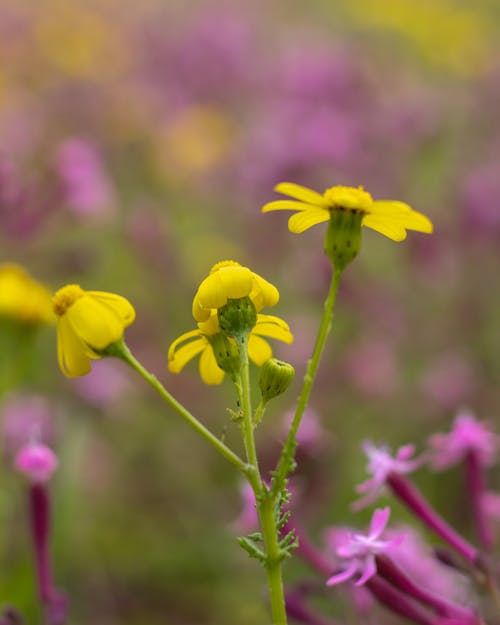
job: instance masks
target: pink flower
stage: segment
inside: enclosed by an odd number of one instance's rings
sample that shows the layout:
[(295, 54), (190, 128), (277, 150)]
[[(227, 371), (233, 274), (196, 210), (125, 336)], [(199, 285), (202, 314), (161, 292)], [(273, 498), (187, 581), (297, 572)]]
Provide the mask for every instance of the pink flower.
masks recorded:
[(58, 459), (54, 452), (48, 447), (41, 443), (29, 443), (20, 449), (15, 460), (15, 465), (18, 470), (27, 477), (32, 483), (39, 484), (47, 482), (58, 467)]
[(386, 479), (390, 473), (401, 474), (407, 474), (413, 471), (421, 465), (423, 461), (423, 457), (411, 459), (410, 458), (415, 452), (415, 447), (411, 444), (405, 445), (398, 449), (395, 456), (391, 455), (389, 447), (384, 445), (377, 447), (369, 441), (365, 441), (362, 446), (364, 451), (368, 458), (367, 471), (371, 473), (372, 477), (358, 486), (355, 491), (365, 496), (352, 505), (353, 510), (358, 510), (374, 502), (385, 489)]
[(259, 520), (256, 508), (256, 502), (254, 493), (249, 483), (245, 481), (240, 488), (240, 494), (243, 506), (238, 518), (231, 524), (232, 528), (239, 533), (244, 534), (256, 531), (259, 526)]
[(361, 586), (376, 574), (375, 556), (382, 553), (386, 553), (398, 545), (404, 538), (404, 534), (399, 535), (395, 539), (388, 541), (379, 540), (385, 529), (390, 515), (390, 507), (375, 509), (371, 521), (368, 535), (358, 534), (347, 534), (342, 542), (336, 547), (336, 554), (346, 561), (342, 571), (334, 575), (327, 580), (327, 585), (332, 586), (348, 580), (360, 574), (359, 579), (355, 582), (355, 586)]
[(463, 461), (471, 452), (475, 455), (480, 465), (485, 466), (494, 465), (500, 444), (500, 437), (492, 432), (485, 423), (477, 421), (473, 414), (466, 410), (462, 410), (456, 417), (451, 432), (447, 434), (437, 434), (430, 437), (429, 444), (432, 453), (430, 462), (434, 469), (441, 470)]
[(0, 421), (2, 421), (2, 432), (7, 453), (13, 457), (22, 446), (35, 439), (50, 445), (55, 439), (54, 408), (44, 396), (25, 394), (15, 394), (9, 396), (0, 408)]

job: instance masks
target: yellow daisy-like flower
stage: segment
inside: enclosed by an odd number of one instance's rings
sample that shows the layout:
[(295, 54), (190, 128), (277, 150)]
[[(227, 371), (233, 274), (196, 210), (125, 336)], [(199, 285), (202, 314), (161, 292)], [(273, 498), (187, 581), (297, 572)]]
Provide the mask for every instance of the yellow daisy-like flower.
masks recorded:
[(192, 313), (196, 321), (201, 322), (208, 320), (213, 310), (221, 308), (231, 299), (240, 299), (248, 296), (253, 303), (257, 312), (268, 306), (275, 306), (279, 299), (279, 292), (273, 285), (247, 268), (234, 261), (222, 261), (213, 266), (208, 277), (202, 281), (193, 300)]
[[(209, 338), (219, 334), (220, 330), (217, 317), (217, 313), (214, 309), (207, 321), (198, 323), (198, 329), (183, 334), (172, 343), (168, 351), (168, 368), (173, 373), (179, 373), (190, 360), (200, 354), (199, 371), (203, 382), (209, 385), (217, 385), (223, 381), (225, 374), (218, 364)], [(280, 340), (288, 344), (292, 343), (293, 337), (286, 322), (275, 316), (258, 314), (256, 324), (249, 335), (248, 344), (248, 353), (250, 358), (257, 366), (261, 366), (272, 357), (272, 348), (263, 336)], [(236, 345), (232, 339), (227, 340)]]
[(54, 321), (51, 302), (51, 295), (49, 290), (30, 276), (23, 267), (13, 263), (2, 263), (0, 267), (0, 315), (24, 323), (32, 325), (48, 323)]
[(301, 233), (316, 224), (330, 220), (331, 212), (337, 210), (348, 210), (362, 214), (362, 225), (371, 228), (395, 241), (403, 241), (407, 235), (406, 230), (413, 230), (430, 234), (433, 230), (432, 222), (424, 215), (415, 211), (405, 203), (397, 201), (381, 200), (373, 200), (372, 196), (361, 187), (334, 186), (328, 189), (322, 194), (303, 186), (287, 182), (283, 182), (276, 186), (274, 190), (295, 199), (273, 201), (263, 206), (262, 213), (277, 210), (293, 210), (298, 212), (290, 217), (288, 224), (290, 232)]
[(83, 376), (91, 370), (90, 359), (98, 359), (103, 356), (98, 353), (122, 338), (124, 329), (135, 320), (135, 310), (126, 298), (115, 294), (98, 291), (85, 291), (78, 285), (71, 284), (64, 287), (57, 291), (52, 300), (54, 311), (57, 317), (57, 332), (58, 362), (63, 373), (68, 377)]

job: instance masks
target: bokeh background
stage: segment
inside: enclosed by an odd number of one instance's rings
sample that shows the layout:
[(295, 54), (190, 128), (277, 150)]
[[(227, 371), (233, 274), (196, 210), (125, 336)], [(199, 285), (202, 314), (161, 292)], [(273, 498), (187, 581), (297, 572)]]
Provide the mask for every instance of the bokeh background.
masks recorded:
[[(193, 363), (178, 377), (166, 371), (166, 350), (173, 338), (194, 327), (189, 308), (197, 285), (215, 261), (230, 258), (246, 264), (279, 287), (282, 300), (273, 312), (289, 321), (296, 338), (293, 346), (276, 346), (276, 354), (295, 365), (298, 377), (286, 395), (274, 402), (259, 433), (259, 447), (268, 467), (273, 463), (312, 345), (331, 268), (323, 257), (321, 225), (298, 237), (287, 232), (285, 213), (259, 214), (260, 205), (274, 198), (273, 185), (286, 179), (322, 190), (335, 184), (362, 185), (376, 198), (399, 199), (430, 216), (436, 227), (432, 237), (411, 232), (406, 243), (395, 244), (371, 231), (365, 232), (361, 255), (344, 275), (332, 334), (313, 396), (298, 482), (297, 514), (320, 545), (324, 528), (333, 524), (363, 525), (369, 516), (350, 512), (355, 486), (364, 476), (360, 443), (365, 437), (395, 445), (412, 441), (422, 448), (429, 433), (447, 428), (459, 406), (468, 405), (481, 417), (498, 417), (500, 358), (500, 292), (498, 288), (500, 229), (500, 5), (494, 0), (340, 0), (336, 2), (182, 2), (111, 0), (0, 0), (0, 260), (20, 263), (52, 290), (66, 283), (121, 293), (135, 305), (138, 319), (126, 334), (132, 349), (196, 415), (237, 448), (239, 439), (227, 410), (236, 404), (230, 382), (215, 388), (203, 386)], [(0, 605), (16, 604), (32, 624), (38, 622), (26, 512), (25, 483), (11, 470), (16, 438), (35, 413), (60, 458), (60, 469), (51, 486), (55, 505), (54, 550), (57, 583), (71, 596), (71, 623), (211, 625), (255, 625), (268, 623), (263, 572), (235, 544), (241, 501), (239, 476), (119, 362), (100, 361), (87, 379), (66, 380), (57, 368), (54, 327), (43, 327), (18, 374), (2, 379), (2, 462), (0, 486)], [(435, 476), (423, 470), (416, 478), (435, 503), (468, 532), (458, 475)], [(285, 567), (286, 583), (309, 578), (305, 566), (294, 560)], [(12, 355), (3, 350), (4, 373)], [(408, 520), (397, 506), (394, 518)]]

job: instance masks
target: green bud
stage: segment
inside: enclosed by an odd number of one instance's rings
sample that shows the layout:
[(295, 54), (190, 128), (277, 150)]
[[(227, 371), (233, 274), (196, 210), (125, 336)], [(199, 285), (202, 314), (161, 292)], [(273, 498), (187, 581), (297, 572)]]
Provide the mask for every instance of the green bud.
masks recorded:
[(248, 296), (243, 298), (233, 299), (229, 299), (225, 305), (218, 309), (218, 320), (221, 331), (227, 336), (237, 340), (244, 336), (248, 335), (257, 322), (257, 315), (255, 307), (253, 303)]
[(295, 373), (294, 368), (286, 362), (271, 358), (261, 366), (258, 381), (263, 400), (267, 402), (271, 399), (285, 392), (291, 383)]
[(217, 334), (206, 337), (212, 347), (217, 364), (223, 371), (233, 376), (238, 373), (240, 365), (239, 351), (237, 345), (229, 340), (223, 333), (217, 333)]
[(331, 210), (330, 219), (326, 234), (324, 245), (325, 252), (332, 262), (335, 268), (342, 270), (357, 256), (361, 245), (361, 224), (364, 213), (359, 210), (347, 209), (340, 207)]

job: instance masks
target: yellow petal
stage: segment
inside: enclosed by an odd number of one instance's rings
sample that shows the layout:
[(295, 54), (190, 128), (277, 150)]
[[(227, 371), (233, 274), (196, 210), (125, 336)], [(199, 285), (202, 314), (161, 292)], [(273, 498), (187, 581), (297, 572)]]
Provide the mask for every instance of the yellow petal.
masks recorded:
[(205, 321), (209, 316), (209, 314), (204, 316), (204, 318), (200, 318), (201, 314), (195, 308), (195, 302), (197, 309), (202, 310), (220, 308), (226, 304), (228, 298), (240, 298), (249, 294), (252, 288), (252, 273), (248, 268), (239, 266), (233, 266), (229, 267), (225, 267), (207, 277), (201, 284), (196, 295), (193, 305), (193, 316), (199, 321)]
[(192, 314), (195, 320), (199, 322), (204, 322), (208, 320), (211, 314), (210, 309), (203, 307), (201, 303), (197, 292), (193, 300), (192, 309)]
[(187, 363), (200, 353), (203, 349), (207, 347), (208, 343), (206, 337), (201, 337), (181, 347), (170, 357), (169, 355), (168, 368), (173, 373), (179, 373)]
[(263, 213), (272, 211), (281, 210), (293, 210), (300, 211), (307, 210), (313, 208), (317, 208), (317, 205), (315, 205), (299, 201), (289, 200), (277, 200), (268, 203), (263, 206), (261, 210)]
[(403, 241), (406, 237), (406, 232), (405, 228), (399, 225), (395, 224), (393, 220), (387, 217), (372, 215), (365, 215), (362, 220), (362, 225), (371, 228), (395, 241)]
[(428, 233), (432, 233), (433, 229), (433, 224), (426, 216), (412, 209), (405, 203), (394, 201), (377, 201), (373, 203), (371, 213), (377, 216), (382, 216), (394, 219), (395, 223), (407, 229)]
[(169, 360), (173, 359), (175, 350), (176, 350), (178, 345), (186, 341), (196, 337), (201, 337), (202, 335), (199, 329), (186, 332), (173, 341), (169, 348), (167, 356)]
[(210, 385), (219, 385), (223, 380), (225, 375), (223, 370), (218, 366), (212, 349), (210, 345), (207, 346), (201, 355), (199, 363), (199, 369), (200, 375), (204, 383)]
[(109, 307), (117, 316), (123, 324), (124, 328), (129, 326), (135, 319), (135, 310), (129, 301), (125, 298), (117, 294), (99, 291), (87, 291), (86, 294), (89, 295), (101, 303)]
[(122, 337), (124, 328), (123, 322), (118, 316), (110, 307), (85, 293), (82, 297), (77, 300), (67, 311), (65, 315), (69, 323), (75, 334), (92, 348), (99, 350), (118, 340)]
[(288, 227), (291, 232), (296, 234), (301, 233), (313, 226), (319, 223), (329, 220), (330, 214), (328, 210), (320, 208), (314, 208), (292, 215), (288, 222)]
[(327, 207), (328, 204), (324, 196), (309, 188), (294, 183), (284, 182), (279, 184), (274, 187), (275, 191), (313, 205)]
[(271, 347), (267, 341), (256, 335), (252, 333), (249, 337), (248, 342), (248, 353), (250, 358), (257, 366), (261, 366), (263, 364), (272, 357), (272, 351)]
[(91, 368), (89, 357), (86, 353), (85, 346), (83, 343), (73, 331), (65, 315), (57, 319), (57, 349), (59, 365), (63, 374), (69, 377), (82, 376), (88, 373)]
[[(257, 323), (253, 329), (252, 334), (273, 338), (284, 342), (290, 345), (293, 341), (293, 336), (289, 329), (288, 325), (279, 318), (265, 315), (270, 319), (267, 320), (257, 319)], [(274, 322), (275, 318), (279, 323)], [(259, 317), (264, 317), (264, 315), (259, 315)]]
[(259, 311), (265, 307), (270, 307), (276, 305), (279, 300), (279, 292), (276, 287), (257, 274), (253, 274), (254, 281), (252, 290), (249, 295), (250, 299), (254, 304), (257, 311)]

